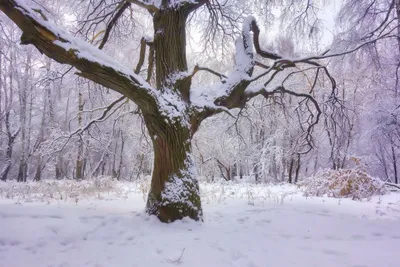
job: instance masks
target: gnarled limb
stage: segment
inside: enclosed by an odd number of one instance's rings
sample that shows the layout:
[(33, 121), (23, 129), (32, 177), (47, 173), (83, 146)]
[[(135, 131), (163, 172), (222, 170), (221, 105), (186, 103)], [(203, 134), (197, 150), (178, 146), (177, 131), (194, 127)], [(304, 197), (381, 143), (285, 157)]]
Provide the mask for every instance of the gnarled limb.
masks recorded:
[(32, 44), (41, 52), (60, 63), (70, 65), (81, 71), (77, 74), (104, 86), (112, 89), (126, 96), (132, 100), (141, 108), (147, 110), (154, 110), (156, 106), (151, 87), (147, 82), (128, 68), (121, 65), (107, 56), (106, 54), (87, 43), (69, 35), (48, 22), (33, 9), (22, 2), (15, 0), (0, 0), (0, 8), (22, 31), (21, 44)]

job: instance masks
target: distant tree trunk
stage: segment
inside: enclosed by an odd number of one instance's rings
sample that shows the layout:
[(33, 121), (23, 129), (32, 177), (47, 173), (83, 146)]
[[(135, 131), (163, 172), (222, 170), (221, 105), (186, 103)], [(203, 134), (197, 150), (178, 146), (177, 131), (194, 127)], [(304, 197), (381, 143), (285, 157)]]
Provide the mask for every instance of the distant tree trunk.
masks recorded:
[(397, 36), (398, 47), (399, 53), (400, 51), (400, 0), (395, 0), (395, 4), (397, 21), (397, 30), (398, 38)]
[(289, 178), (288, 181), (290, 184), (293, 182), (292, 175), (293, 170), (294, 160), (295, 159), (291, 158), (289, 167), (288, 174)]
[[(82, 180), (84, 177), (83, 169), (84, 167), (84, 157), (83, 159), (84, 145), (83, 137), (80, 133), (77, 143), (77, 150), (78, 148), (76, 163), (76, 173), (75, 178), (78, 180)], [(83, 96), (80, 88), (79, 87), (78, 100), (78, 127), (82, 129), (83, 111), (84, 105)]]
[(118, 136), (121, 130), (122, 129), (118, 129), (116, 135), (114, 136), (113, 137), (114, 140), (117, 140), (115, 142), (113, 154), (113, 159), (111, 163), (111, 174), (112, 178), (117, 178), (116, 164), (117, 160), (118, 141)]
[[(41, 125), (39, 131), (38, 137), (34, 146), (34, 150), (40, 149), (39, 148), (41, 144), (44, 140), (44, 133), (45, 123), (47, 108), (46, 99), (44, 102), (43, 112), (42, 116)], [(40, 181), (41, 179), (42, 172), (43, 166), (42, 157), (39, 152), (39, 154), (37, 157), (37, 164), (35, 173), (33, 181)]]
[(7, 180), (7, 177), (9, 172), (11, 168), (12, 158), (13, 147), (15, 140), (19, 133), (20, 129), (18, 129), (15, 133), (11, 133), (10, 118), (9, 120), (10, 114), (8, 110), (5, 115), (5, 125), (7, 133), (8, 142), (7, 143), (5, 159), (5, 165), (2, 170), (0, 174), (0, 180), (5, 181)]
[(301, 155), (299, 154), (297, 154), (297, 165), (296, 170), (295, 181), (293, 182), (297, 183), (298, 181), (300, 171), (301, 161)]
[[(27, 164), (28, 150), (29, 148), (27, 142), (29, 135), (27, 135), (27, 102), (29, 82), (29, 72), (31, 65), (31, 53), (29, 53), (25, 64), (24, 73), (24, 77), (18, 77), (17, 83), (18, 82), (20, 109), (20, 114), (21, 136), (21, 153), (18, 173), (17, 177), (17, 181), (22, 182), (26, 182), (27, 178)], [(13, 57), (15, 58), (15, 54)]]
[(257, 184), (261, 183), (261, 180), (259, 176), (260, 176), (259, 173), (258, 167), (258, 163), (257, 163), (253, 165), (254, 167), (253, 166), (253, 170), (255, 177), (255, 181)]
[[(4, 120), (7, 138), (7, 144), (5, 158), (5, 163), (0, 174), (0, 180), (5, 181), (7, 180), (9, 172), (11, 169), (12, 164), (12, 160), (13, 146), (18, 135), (20, 133), (21, 127), (19, 127), (17, 131), (13, 133), (12, 130), (10, 118), (11, 114), (14, 96), (15, 66), (15, 56), (13, 49), (11, 52), (11, 61), (9, 61), (9, 68), (7, 74), (5, 71), (4, 76), (4, 81), (8, 81), (7, 80), (7, 75), (9, 80), (9, 84), (4, 82), (0, 88), (4, 91), (0, 93), (4, 98)], [(5, 64), (5, 68), (7, 67)]]
[(231, 175), (231, 167), (229, 166), (224, 165), (219, 159), (215, 158), (217, 163), (217, 165), (220, 171), (220, 173), (223, 179), (227, 181), (231, 181), (232, 180)]
[(117, 172), (117, 180), (120, 180), (121, 176), (121, 173), (123, 165), (123, 153), (125, 145), (125, 138), (122, 131), (120, 133), (121, 141), (120, 156), (119, 160), (119, 164)]
[[(3, 94), (1, 91), (2, 89), (3, 91), (3, 58), (2, 53), (0, 53), (0, 114), (4, 114), (3, 107)], [(3, 116), (0, 116), (0, 132), (3, 132), (3, 124), (4, 120)], [(0, 138), (0, 146), (3, 146), (3, 140), (4, 139)], [(0, 50), (3, 50), (3, 46), (1, 43)]]
[(394, 146), (395, 145), (391, 144), (391, 148), (393, 164), (394, 176), (394, 183), (397, 184), (398, 184), (398, 178), (397, 163), (396, 152), (395, 154)]

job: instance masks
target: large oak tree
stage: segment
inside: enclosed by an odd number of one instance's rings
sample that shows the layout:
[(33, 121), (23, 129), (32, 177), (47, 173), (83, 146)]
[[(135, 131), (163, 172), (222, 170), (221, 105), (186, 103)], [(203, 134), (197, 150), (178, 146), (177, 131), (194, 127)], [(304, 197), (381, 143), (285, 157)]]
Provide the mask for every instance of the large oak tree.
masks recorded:
[[(48, 20), (43, 10), (39, 7), (34, 7), (22, 0), (0, 0), (0, 8), (22, 31), (21, 44), (32, 44), (42, 53), (62, 64), (67, 64), (74, 67), (78, 75), (118, 92), (135, 103), (141, 112), (154, 148), (154, 169), (146, 209), (149, 214), (155, 214), (162, 222), (170, 222), (187, 216), (198, 221), (202, 218), (202, 210), (192, 151), (191, 140), (202, 122), (210, 116), (236, 108), (243, 108), (249, 100), (260, 95), (268, 98), (277, 93), (286, 93), (303, 98), (309, 103), (314, 114), (310, 119), (305, 139), (310, 146), (312, 126), (317, 123), (321, 112), (316, 101), (309, 94), (291, 91), (284, 87), (285, 77), (278, 86), (271, 86), (279, 73), (287, 77), (312, 68), (315, 72), (314, 82), (310, 85), (315, 86), (319, 74), (325, 73), (332, 83), (333, 90), (336, 84), (319, 60), (340, 54), (326, 54), (319, 56), (296, 59), (287, 59), (277, 53), (263, 49), (259, 41), (260, 30), (254, 17), (247, 17), (244, 21), (241, 32), (236, 40), (235, 66), (228, 75), (221, 74), (209, 68), (196, 66), (192, 69), (188, 68), (186, 52), (186, 27), (189, 16), (200, 9), (208, 11), (216, 27), (223, 27), (217, 20), (224, 16), (223, 7), (217, 0), (131, 0), (121, 1), (107, 26), (101, 43), (97, 48), (75, 37), (60, 29)], [(110, 36), (110, 32), (123, 12), (131, 5), (136, 5), (150, 13), (153, 21), (153, 38), (142, 39), (139, 62), (137, 68), (133, 70), (120, 64), (101, 51)], [(192, 79), (200, 71), (206, 71), (218, 77), (220, 81), (210, 86), (192, 86)], [(147, 77), (143, 77), (139, 74), (147, 53), (149, 58)], [(256, 54), (258, 58), (263, 58), (268, 62), (260, 62), (254, 59)], [(150, 77), (154, 71), (155, 75), (154, 83)], [(256, 72), (255, 67), (261, 68)], [(145, 53), (148, 46), (149, 52)]]

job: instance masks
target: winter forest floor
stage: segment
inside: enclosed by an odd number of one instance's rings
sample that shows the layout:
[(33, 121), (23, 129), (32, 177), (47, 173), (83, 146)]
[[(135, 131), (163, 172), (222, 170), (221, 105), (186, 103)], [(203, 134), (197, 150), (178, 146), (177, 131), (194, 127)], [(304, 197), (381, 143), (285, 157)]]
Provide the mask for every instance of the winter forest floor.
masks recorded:
[(4, 183), (0, 185), (0, 267), (91, 266), (95, 267), (168, 266), (186, 266), (223, 267), (290, 266), (303, 267), (318, 266), (379, 267), (400, 266), (398, 254), (400, 246), (400, 193), (395, 193), (362, 201), (328, 198), (304, 198), (297, 187), (288, 185), (272, 186), (221, 184), (201, 184), (204, 215), (203, 223), (185, 220), (166, 225), (144, 214), (144, 195), (148, 185), (120, 183), (98, 185), (48, 182), (21, 186), (15, 183)]

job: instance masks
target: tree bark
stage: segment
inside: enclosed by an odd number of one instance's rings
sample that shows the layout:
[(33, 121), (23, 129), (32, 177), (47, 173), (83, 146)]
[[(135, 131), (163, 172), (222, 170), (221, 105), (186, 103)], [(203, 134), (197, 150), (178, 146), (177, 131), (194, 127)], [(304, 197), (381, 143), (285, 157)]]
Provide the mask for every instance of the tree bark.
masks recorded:
[[(163, 222), (170, 222), (187, 217), (197, 220), (202, 220), (202, 212), (199, 188), (192, 154), (191, 139), (197, 128), (189, 122), (189, 110), (187, 106), (189, 99), (190, 80), (180, 82), (175, 79), (175, 75), (187, 71), (185, 26), (188, 13), (182, 8), (177, 9), (164, 9), (157, 11), (153, 18), (154, 30), (154, 41), (157, 89), (163, 92), (170, 90), (172, 94), (180, 95), (182, 101), (178, 104), (186, 106), (182, 115), (175, 117), (167, 116), (160, 112), (143, 112), (144, 120), (152, 140), (154, 152), (154, 167), (152, 176), (151, 187), (148, 197), (146, 209), (149, 214), (156, 215)], [(172, 108), (182, 109), (175, 107), (171, 103)]]
[(145, 117), (145, 121), (148, 126), (154, 149), (154, 167), (152, 176), (151, 187), (148, 197), (146, 209), (149, 214), (155, 215), (163, 222), (169, 222), (186, 217), (189, 217), (195, 220), (202, 220), (202, 212), (198, 182), (196, 178), (196, 173), (194, 165), (194, 159), (192, 155), (191, 138), (191, 131), (189, 127), (186, 127), (179, 122), (171, 123), (166, 123), (162, 120), (155, 122), (153, 118)]
[(394, 145), (392, 144), (391, 143), (391, 148), (393, 164), (394, 174), (394, 183), (397, 184), (398, 184), (398, 178), (397, 163), (396, 154), (394, 149)]
[[(83, 169), (84, 165), (83, 153), (84, 147), (83, 148), (84, 143), (83, 136), (79, 134), (79, 138), (77, 142), (77, 148), (76, 169), (76, 177), (75, 175), (76, 180), (82, 180), (84, 177)], [(82, 128), (83, 113), (84, 105), (82, 90), (79, 86), (78, 99), (78, 124), (79, 128)]]

